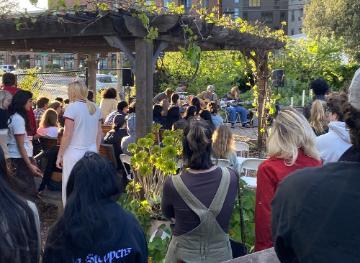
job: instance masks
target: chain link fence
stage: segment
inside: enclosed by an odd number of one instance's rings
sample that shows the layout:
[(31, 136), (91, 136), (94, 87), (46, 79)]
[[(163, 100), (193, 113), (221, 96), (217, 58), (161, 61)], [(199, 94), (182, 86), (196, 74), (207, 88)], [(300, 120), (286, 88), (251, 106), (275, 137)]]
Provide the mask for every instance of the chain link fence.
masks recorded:
[[(54, 99), (57, 97), (67, 98), (67, 85), (76, 80), (81, 80), (88, 84), (88, 79), (87, 68), (80, 70), (52, 72), (37, 72), (31, 69), (26, 73), (17, 74), (17, 80), (18, 86), (33, 93), (35, 98), (41, 96), (45, 96), (50, 99)], [(123, 80), (120, 84), (119, 97), (124, 99), (133, 95), (133, 89), (131, 88), (134, 84), (134, 78), (129, 68), (116, 69), (115, 67), (110, 69), (103, 69), (98, 71), (96, 75), (96, 89), (98, 92), (97, 96), (101, 96), (99, 94), (101, 90), (111, 87), (117, 89), (119, 80), (117, 77), (117, 72), (122, 71)]]
[(68, 98), (67, 85), (72, 82), (76, 80), (82, 80), (86, 83), (86, 70), (72, 71), (65, 71), (48, 73), (32, 72), (31, 73), (31, 69), (28, 73), (22, 74), (17, 74), (17, 82), (19, 87), (26, 90), (30, 90), (34, 95), (34, 97), (43, 96), (47, 97), (50, 99), (54, 99), (57, 97)]

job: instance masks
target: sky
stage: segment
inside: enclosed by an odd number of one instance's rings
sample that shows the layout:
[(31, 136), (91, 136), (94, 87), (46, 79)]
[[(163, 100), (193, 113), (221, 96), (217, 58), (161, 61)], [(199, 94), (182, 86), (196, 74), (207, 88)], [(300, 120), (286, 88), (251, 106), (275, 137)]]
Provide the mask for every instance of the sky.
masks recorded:
[(47, 9), (47, 6), (48, 0), (38, 0), (38, 2), (36, 6), (31, 5), (30, 1), (28, 0), (17, 0), (19, 3), (19, 7), (22, 9), (27, 9), (27, 11), (38, 11), (42, 10)]

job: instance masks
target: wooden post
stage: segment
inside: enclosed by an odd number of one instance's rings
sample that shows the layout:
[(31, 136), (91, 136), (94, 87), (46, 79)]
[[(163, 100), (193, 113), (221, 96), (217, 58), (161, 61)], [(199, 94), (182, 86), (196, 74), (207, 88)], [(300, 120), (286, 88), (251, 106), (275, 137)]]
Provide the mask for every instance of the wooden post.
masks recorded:
[(125, 94), (124, 89), (122, 85), (123, 80), (122, 71), (122, 56), (121, 52), (117, 52), (116, 55), (116, 61), (117, 85), (117, 90), (119, 95), (120, 93), (120, 98), (121, 100), (125, 100)]
[(136, 38), (135, 43), (136, 59), (135, 64), (136, 72), (135, 70), (136, 78), (136, 137), (139, 138), (144, 137), (147, 133), (151, 132), (152, 122), (152, 112), (153, 90), (153, 68), (152, 64), (153, 54), (153, 41), (140, 38)]
[(267, 132), (267, 125), (268, 113), (266, 109), (266, 102), (270, 99), (271, 95), (271, 87), (268, 83), (269, 74), (268, 59), (268, 51), (258, 51), (255, 56), (256, 70), (256, 77), (258, 92), (258, 146), (260, 154), (259, 158), (260, 157), (265, 157), (265, 144)]
[(90, 54), (88, 54), (87, 64), (88, 70), (88, 89), (94, 92), (94, 102), (96, 102), (96, 77), (97, 69), (96, 54), (94, 53)]

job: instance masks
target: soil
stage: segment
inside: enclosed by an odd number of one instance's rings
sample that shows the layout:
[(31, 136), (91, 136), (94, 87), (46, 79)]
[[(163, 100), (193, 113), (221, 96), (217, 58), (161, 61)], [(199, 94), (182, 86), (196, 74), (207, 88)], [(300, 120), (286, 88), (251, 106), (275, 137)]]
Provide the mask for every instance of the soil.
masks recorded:
[(57, 208), (55, 205), (44, 203), (44, 202), (40, 200), (36, 200), (36, 204), (38, 209), (40, 219), (41, 245), (43, 251), (49, 230), (49, 229), (57, 219)]

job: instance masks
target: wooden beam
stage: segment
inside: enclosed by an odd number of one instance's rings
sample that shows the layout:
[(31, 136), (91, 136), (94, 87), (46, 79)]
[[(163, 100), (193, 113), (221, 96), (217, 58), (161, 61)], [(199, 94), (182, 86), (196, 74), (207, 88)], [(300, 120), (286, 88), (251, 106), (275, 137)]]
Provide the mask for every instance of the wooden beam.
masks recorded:
[[(92, 54), (88, 54), (87, 64), (88, 70), (88, 89), (94, 92), (94, 101), (96, 101), (96, 75), (97, 69), (96, 54), (94, 53), (90, 53)], [(105, 117), (107, 116), (102, 116)]]
[(128, 59), (131, 65), (132, 70), (135, 72), (136, 70), (135, 62), (135, 58), (130, 50), (121, 39), (120, 37), (116, 36), (104, 36), (104, 37), (108, 44), (112, 47), (117, 48), (124, 52)]
[(168, 43), (167, 42), (161, 41), (156, 50), (153, 56), (152, 60), (153, 70), (155, 70), (156, 64), (157, 59), (162, 51), (163, 51), (168, 47)]
[(136, 127), (136, 137), (139, 138), (144, 137), (147, 133), (151, 132), (152, 122), (152, 112), (153, 90), (153, 68), (152, 64), (153, 54), (153, 41), (142, 39), (144, 38), (139, 38), (135, 40), (136, 60)]

